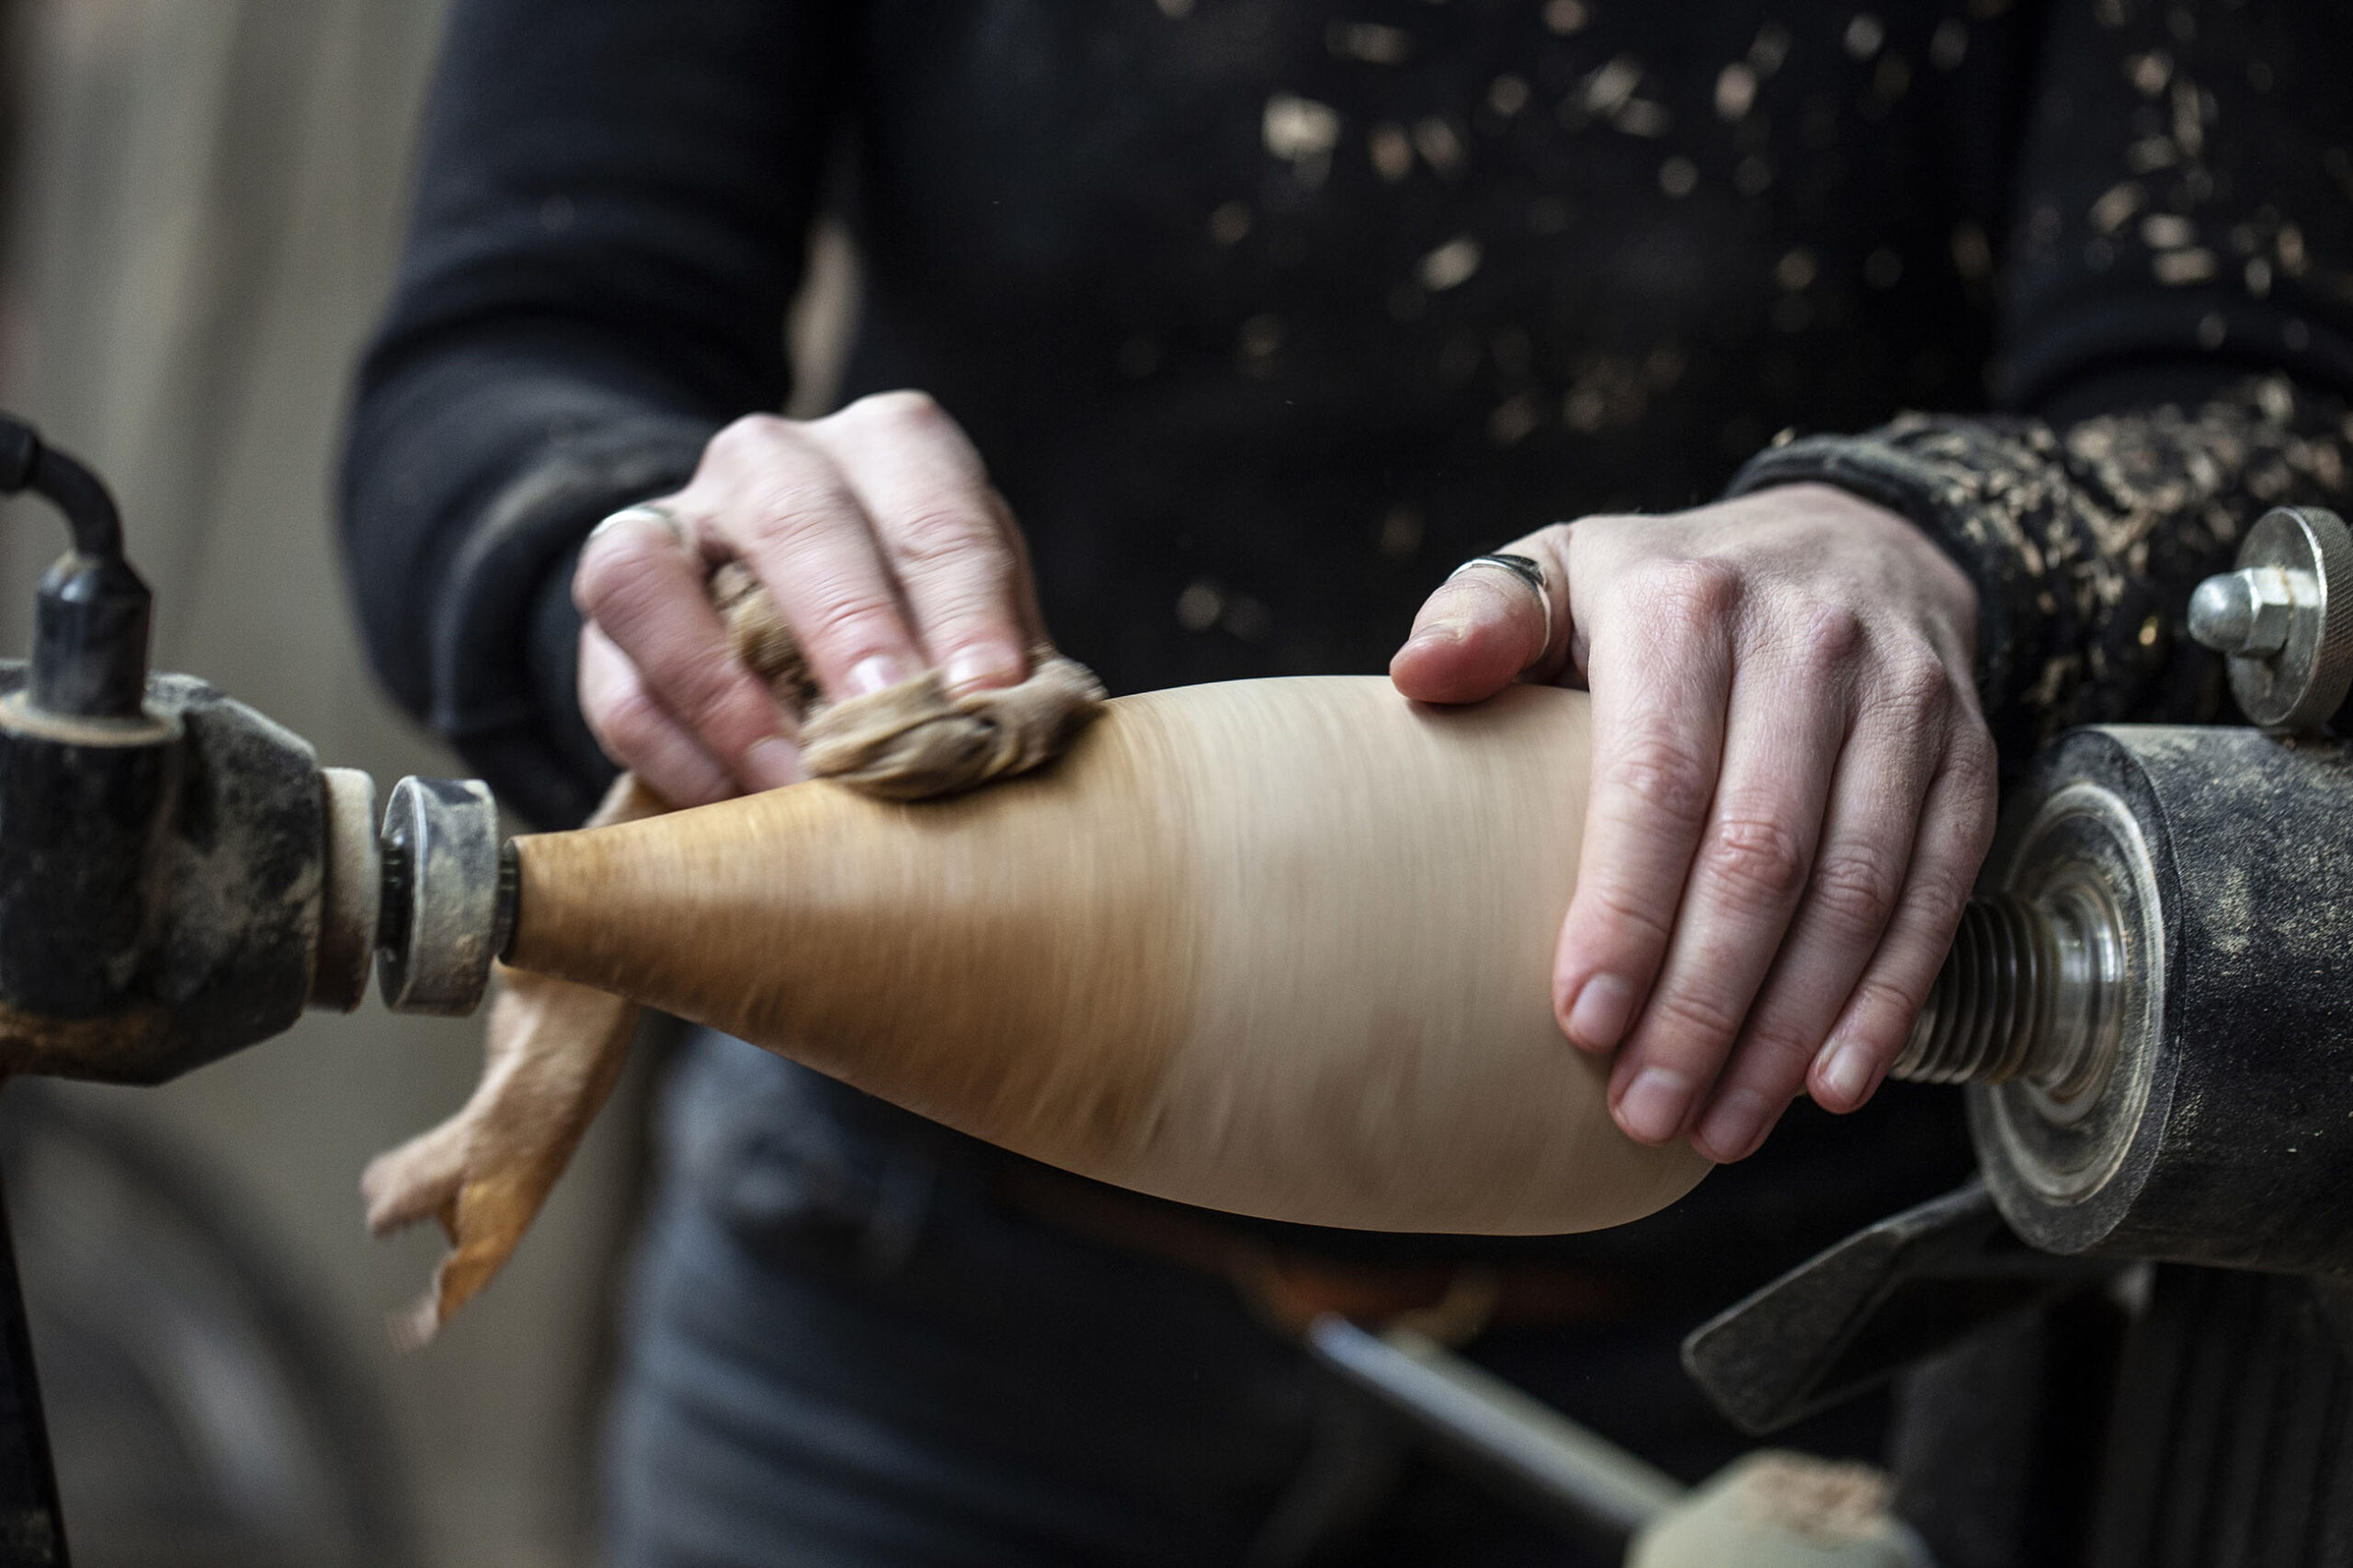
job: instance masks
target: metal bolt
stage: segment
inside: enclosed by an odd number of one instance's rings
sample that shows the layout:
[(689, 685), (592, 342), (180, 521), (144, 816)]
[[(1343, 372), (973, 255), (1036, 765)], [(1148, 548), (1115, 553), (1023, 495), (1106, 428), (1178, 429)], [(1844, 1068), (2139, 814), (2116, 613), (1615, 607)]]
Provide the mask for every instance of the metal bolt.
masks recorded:
[(2226, 655), (2261, 657), (2279, 653), (2288, 642), (2291, 619), (2297, 604), (2313, 602), (2316, 591), (2307, 573), (2293, 573), (2275, 566), (2257, 566), (2209, 577), (2194, 591), (2188, 608), (2188, 629), (2193, 639), (2205, 647)]
[(2318, 507), (2275, 507), (2256, 521), (2240, 545), (2235, 571), (2206, 579), (2194, 592), (2188, 609), (2188, 631), (2197, 642), (2225, 655), (2229, 685), (2241, 710), (2258, 726), (2283, 731), (2314, 730), (2327, 724), (2353, 689), (2353, 533), (2336, 514)]

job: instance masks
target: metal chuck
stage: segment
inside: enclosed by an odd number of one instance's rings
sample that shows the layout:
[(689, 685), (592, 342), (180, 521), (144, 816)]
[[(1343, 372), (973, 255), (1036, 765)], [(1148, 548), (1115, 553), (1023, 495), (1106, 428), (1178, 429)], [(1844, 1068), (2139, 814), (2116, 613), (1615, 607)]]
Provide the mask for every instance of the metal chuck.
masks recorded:
[(378, 931), (377, 971), (384, 1002), (394, 1011), (460, 1017), (475, 1010), (486, 992), (493, 964), (511, 931), (514, 896), (494, 801), (488, 786), (480, 780), (429, 779), (403, 778), (392, 792), (381, 832), (381, 900)]
[(2075, 730), (2044, 753), (2013, 805), (1959, 937), (1893, 1075), (1969, 1085), (1971, 1129), (1986, 1180), (2004, 1216), (2022, 1238), (2045, 1250), (2301, 1270), (2353, 1265), (2353, 1210), (2339, 1176), (2353, 1161), (2353, 999), (2339, 978), (2353, 926), (2353, 748), (2341, 742), (2219, 727), (2116, 726)]

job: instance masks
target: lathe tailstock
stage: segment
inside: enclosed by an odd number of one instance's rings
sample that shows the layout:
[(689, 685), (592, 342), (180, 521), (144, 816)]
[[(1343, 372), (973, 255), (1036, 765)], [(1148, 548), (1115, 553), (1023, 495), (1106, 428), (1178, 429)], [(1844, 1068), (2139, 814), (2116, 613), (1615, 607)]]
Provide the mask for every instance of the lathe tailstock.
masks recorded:
[(2280, 507), (2247, 531), (2235, 570), (2202, 584), (2188, 608), (2190, 635), (2225, 656), (2232, 695), (2261, 729), (2119, 726), (2072, 731), (2044, 753), (2011, 799), (1976, 901), (1896, 1072), (1921, 1080), (1965, 1083), (1981, 1176), (1956, 1193), (1871, 1226), (1750, 1295), (1686, 1341), (1685, 1364), (1732, 1420), (1760, 1435), (1898, 1377), (1897, 1506), (1950, 1568), (2075, 1563), (2320, 1564), (2353, 1561), (2353, 746), (2332, 734), (2353, 683), (2353, 533), (2331, 512)]

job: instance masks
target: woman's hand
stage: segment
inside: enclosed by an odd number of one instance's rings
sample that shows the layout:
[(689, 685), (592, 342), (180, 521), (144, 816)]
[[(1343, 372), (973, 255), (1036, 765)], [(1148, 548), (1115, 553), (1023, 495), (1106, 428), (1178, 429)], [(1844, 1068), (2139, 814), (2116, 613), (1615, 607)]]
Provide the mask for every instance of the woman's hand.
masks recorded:
[(711, 438), (688, 487), (655, 505), (677, 523), (673, 530), (654, 513), (624, 514), (590, 538), (574, 575), (574, 597), (584, 616), (578, 682), (584, 716), (605, 750), (677, 806), (693, 805), (799, 779), (798, 721), (732, 653), (704, 586), (710, 563), (742, 560), (772, 593), (823, 694), (831, 700), (865, 694), (938, 666), (953, 691), (1014, 685), (1027, 675), (1029, 650), (1044, 641), (1024, 546), (975, 449), (954, 422), (925, 394), (897, 392), (866, 398), (824, 419), (805, 423), (762, 415), (740, 419)]
[(1475, 702), (1515, 680), (1578, 680), (1593, 693), (1593, 775), (1581, 866), (1553, 966), (1554, 1013), (1570, 1041), (1590, 1051), (1618, 1051), (1609, 1090), (1614, 1117), (1629, 1136), (1655, 1144), (1685, 1133), (1711, 1159), (1734, 1161), (1755, 1151), (1802, 1087), (1834, 1112), (1863, 1105), (1898, 1052), (1945, 955), (1994, 828), (1995, 751), (1972, 692), (1975, 591), (1955, 565), (1902, 517), (1838, 488), (1802, 483), (1663, 517), (1597, 517), (1550, 528), (1505, 548), (1541, 564), (1548, 604), (1508, 571), (1483, 568), (1460, 574), (1430, 597), (1390, 668), (1399, 689), (1422, 701)]

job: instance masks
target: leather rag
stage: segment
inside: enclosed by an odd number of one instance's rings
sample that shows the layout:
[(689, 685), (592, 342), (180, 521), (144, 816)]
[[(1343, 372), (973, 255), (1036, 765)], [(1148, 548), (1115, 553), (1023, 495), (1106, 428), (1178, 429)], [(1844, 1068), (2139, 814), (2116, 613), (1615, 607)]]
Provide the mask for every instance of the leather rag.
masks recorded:
[[(440, 1126), (373, 1160), (361, 1178), (369, 1228), (380, 1237), (431, 1216), (450, 1242), (422, 1300), (392, 1321), (394, 1339), (405, 1346), (421, 1346), (493, 1278), (517, 1246), (619, 1078), (641, 1017), (638, 1005), (591, 988), (494, 964), (483, 1077), (465, 1108)], [(866, 696), (822, 707), (800, 649), (767, 592), (745, 567), (730, 562), (713, 572), (710, 587), (737, 658), (765, 680), (788, 711), (807, 711), (799, 741), (808, 773), (881, 798), (905, 801), (952, 794), (1030, 769), (1059, 756), (1098, 710), (1105, 693), (1090, 670), (1045, 648), (1033, 651), (1030, 675), (1013, 687), (949, 696), (936, 671)], [(651, 788), (624, 772), (586, 825), (592, 828), (658, 815), (671, 808)]]

